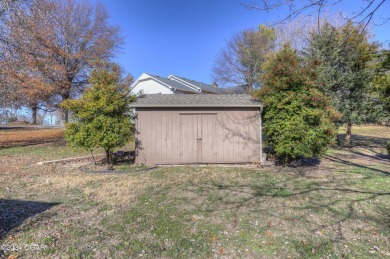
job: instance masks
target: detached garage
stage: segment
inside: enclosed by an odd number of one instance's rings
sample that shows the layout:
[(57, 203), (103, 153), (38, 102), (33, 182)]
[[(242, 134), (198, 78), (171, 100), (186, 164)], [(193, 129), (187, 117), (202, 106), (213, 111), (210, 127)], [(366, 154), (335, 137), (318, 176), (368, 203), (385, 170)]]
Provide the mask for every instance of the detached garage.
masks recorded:
[(141, 164), (200, 164), (223, 163), (249, 163), (260, 162), (262, 156), (261, 119), (260, 115), (262, 107), (261, 103), (251, 100), (250, 95), (228, 94), (193, 94), (171, 95), (152, 94), (139, 96), (137, 100), (133, 105), (136, 115), (137, 142), (136, 147), (136, 163)]

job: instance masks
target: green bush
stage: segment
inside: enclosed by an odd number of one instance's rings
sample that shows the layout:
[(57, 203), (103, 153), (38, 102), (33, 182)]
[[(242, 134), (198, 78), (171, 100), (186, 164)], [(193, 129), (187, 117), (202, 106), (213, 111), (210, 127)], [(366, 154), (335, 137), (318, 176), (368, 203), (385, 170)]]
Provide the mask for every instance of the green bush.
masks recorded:
[(261, 79), (263, 86), (260, 90), (254, 91), (252, 95), (256, 99), (260, 99), (265, 104), (264, 115), (265, 131), (269, 145), (279, 160), (286, 162), (303, 157), (308, 158), (315, 157), (324, 152), (329, 145), (335, 141), (337, 132), (334, 122), (340, 115), (333, 108), (330, 104), (330, 99), (320, 89), (317, 85), (316, 70), (317, 63), (304, 64), (299, 58), (295, 51), (287, 45), (274, 55), (270, 56), (264, 67), (264, 73)]
[(387, 142), (387, 151), (389, 155), (390, 153), (390, 140), (388, 141)]
[(135, 100), (135, 96), (130, 93), (130, 82), (132, 81), (130, 77), (123, 79), (121, 70), (117, 64), (107, 64), (104, 66), (93, 70), (89, 80), (91, 87), (86, 89), (83, 96), (78, 100), (68, 100), (61, 103), (62, 107), (72, 111), (73, 115), (74, 121), (66, 125), (65, 138), (70, 145), (76, 147), (82, 147), (89, 151), (95, 148), (103, 148), (106, 153), (107, 163), (112, 164), (112, 156), (114, 148), (123, 146), (130, 140), (134, 126), (130, 116), (131, 110), (129, 104)]

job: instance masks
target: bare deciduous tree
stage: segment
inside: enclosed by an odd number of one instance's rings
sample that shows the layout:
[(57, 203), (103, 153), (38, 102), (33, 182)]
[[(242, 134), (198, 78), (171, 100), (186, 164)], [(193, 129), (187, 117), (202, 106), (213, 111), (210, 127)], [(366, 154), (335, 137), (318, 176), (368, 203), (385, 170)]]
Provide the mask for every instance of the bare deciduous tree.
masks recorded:
[(0, 0), (0, 17), (3, 16), (3, 15), (10, 6), (16, 2), (20, 2), (22, 0)]
[(228, 42), (226, 47), (221, 50), (216, 59), (213, 71), (213, 79), (219, 84), (225, 87), (240, 86), (247, 92), (258, 86), (257, 79), (261, 71), (261, 66), (265, 59), (266, 54), (273, 50), (275, 46), (275, 37), (274, 30), (261, 25), (258, 30), (251, 29), (245, 30), (233, 36)]
[(287, 23), (282, 24), (278, 24), (275, 28), (276, 34), (276, 46), (281, 47), (288, 42), (293, 49), (301, 50), (307, 46), (311, 33), (318, 33), (318, 23), (322, 27), (325, 23), (330, 24), (338, 28), (343, 25), (343, 19), (341, 15), (332, 15), (326, 11), (320, 18), (319, 20), (312, 16), (301, 16)]
[(16, 90), (16, 86), (11, 84), (7, 79), (7, 75), (6, 70), (2, 65), (5, 58), (5, 53), (4, 36), (6, 32), (5, 21), (9, 15), (10, 12), (17, 6), (23, 5), (31, 1), (29, 0), (0, 0), (0, 112), (3, 122), (7, 122), (9, 117), (15, 117), (15, 112), (21, 107), (22, 103), (22, 98), (18, 95)]
[[(96, 61), (110, 59), (115, 53), (122, 41), (118, 27), (110, 25), (108, 21), (109, 16), (105, 7), (100, 4), (93, 5), (88, 1), (66, 0), (42, 0), (34, 3), (28, 8), (20, 8), (11, 14), (6, 24), (9, 30), (6, 39), (6, 45), (7, 57), (4, 61), (3, 67), (8, 69), (8, 75), (15, 85), (19, 86), (20, 93), (27, 97), (30, 108), (35, 109), (40, 102), (59, 102), (79, 95), (88, 82), (89, 71)], [(64, 111), (64, 120), (68, 121), (68, 112)]]

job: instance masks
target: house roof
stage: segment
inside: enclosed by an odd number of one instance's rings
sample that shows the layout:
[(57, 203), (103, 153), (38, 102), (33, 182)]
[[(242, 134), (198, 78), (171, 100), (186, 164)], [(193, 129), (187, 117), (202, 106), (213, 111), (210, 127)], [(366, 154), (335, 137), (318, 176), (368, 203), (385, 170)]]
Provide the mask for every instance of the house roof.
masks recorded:
[(183, 84), (173, 80), (155, 75), (154, 75), (147, 73), (152, 79), (159, 81), (164, 84), (171, 88), (187, 92), (197, 93), (201, 92), (194, 89), (189, 88), (188, 86), (184, 85)]
[(259, 107), (263, 107), (262, 103), (257, 101), (252, 100), (250, 95), (238, 94), (203, 94), (199, 95), (195, 94), (181, 94), (177, 95), (163, 94), (146, 94), (138, 97), (136, 102), (131, 105), (133, 107), (142, 107), (146, 108), (159, 107)]
[(246, 85), (239, 85), (237, 86), (221, 88), (221, 92), (225, 94), (246, 94), (249, 92), (245, 89), (246, 87)]
[(138, 83), (143, 82), (149, 80), (153, 80), (170, 89), (174, 91), (179, 91), (189, 93), (212, 93), (219, 94), (224, 92), (220, 89), (207, 84), (181, 77), (172, 75), (168, 76), (167, 78), (147, 73), (143, 73), (140, 78), (133, 83), (131, 87), (133, 89), (136, 87)]
[(202, 90), (203, 91), (205, 91), (213, 93), (222, 93), (222, 91), (220, 89), (204, 83), (189, 79), (186, 78), (173, 75), (171, 75), (167, 78), (172, 79), (177, 79), (182, 82), (196, 87)]

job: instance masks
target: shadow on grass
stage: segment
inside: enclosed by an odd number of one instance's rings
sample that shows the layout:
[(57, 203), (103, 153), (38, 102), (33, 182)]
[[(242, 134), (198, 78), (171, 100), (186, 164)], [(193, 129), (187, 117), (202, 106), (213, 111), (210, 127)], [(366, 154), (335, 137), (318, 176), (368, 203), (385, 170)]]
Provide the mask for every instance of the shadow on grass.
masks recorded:
[[(280, 179), (275, 181), (267, 182), (267, 176), (263, 179), (259, 179), (251, 184), (228, 184), (217, 181), (209, 181), (205, 183), (192, 182), (192, 186), (187, 189), (199, 195), (208, 197), (213, 196), (217, 197), (209, 207), (209, 212), (214, 213), (219, 210), (224, 214), (233, 214), (236, 222), (240, 222), (239, 218), (247, 220), (259, 219), (263, 222), (285, 222), (283, 233), (290, 231), (297, 232), (290, 238), (294, 239), (299, 236), (299, 231), (306, 231), (310, 233), (306, 238), (325, 229), (332, 229), (332, 237), (324, 239), (319, 243), (313, 244), (315, 250), (324, 249), (320, 246), (327, 246), (347, 240), (351, 241), (346, 229), (354, 230), (356, 221), (360, 222), (370, 229), (376, 225), (385, 236), (390, 235), (390, 220), (385, 200), (390, 199), (390, 191), (376, 191), (360, 187), (359, 184), (364, 185), (365, 178), (358, 179), (359, 185), (349, 179), (328, 179), (324, 181), (320, 179), (314, 181), (309, 178), (303, 177), (298, 171), (287, 179)], [(305, 245), (299, 247), (304, 249)]]
[(354, 150), (347, 150), (350, 152), (356, 155), (361, 156), (365, 158), (372, 159), (376, 160), (390, 163), (390, 155), (387, 155), (376, 152), (373, 150), (367, 149), (371, 152), (375, 154), (373, 155), (369, 155), (362, 152), (361, 152)]
[(42, 213), (59, 204), (59, 203), (38, 202), (34, 201), (13, 200), (5, 199), (0, 199), (0, 240), (4, 238), (11, 231), (22, 224), (26, 220), (39, 214)]
[[(369, 170), (383, 174), (390, 175), (390, 155), (385, 155), (378, 150), (383, 150), (388, 140), (387, 138), (375, 137), (356, 135), (352, 135), (351, 144), (337, 147), (335, 149), (343, 152), (340, 154), (325, 155), (324, 158), (337, 164), (346, 165)], [(381, 168), (374, 168), (366, 165), (371, 165), (378, 166)], [(340, 134), (341, 138), (346, 134)]]
[[(249, 202), (253, 199), (264, 197), (273, 198), (287, 198), (304, 195), (310, 195), (310, 193), (319, 191), (334, 192), (349, 194), (363, 194), (370, 195), (366, 198), (353, 200), (353, 202), (363, 201), (367, 200), (374, 199), (380, 196), (390, 196), (390, 192), (376, 192), (368, 190), (363, 190), (340, 187), (320, 187), (321, 185), (325, 185), (317, 182), (311, 183), (304, 187), (286, 187), (292, 180), (291, 178), (290, 180), (280, 181), (270, 184), (239, 185), (230, 185), (219, 183), (213, 181), (207, 186), (213, 190), (225, 190), (232, 193), (244, 194), (249, 197), (239, 202), (235, 202), (236, 204), (235, 208), (239, 209), (245, 206), (245, 204)], [(317, 200), (313, 200), (312, 204), (316, 207), (322, 207), (334, 205), (340, 200), (335, 199), (333, 202), (331, 198), (326, 204), (322, 204)], [(198, 185), (197, 187), (204, 189), (206, 185)]]
[(276, 165), (279, 166), (286, 166), (292, 168), (299, 168), (308, 169), (318, 167), (316, 166), (320, 165), (321, 161), (319, 158), (301, 158), (301, 159), (290, 162), (291, 163), (284, 164), (281, 162), (276, 162)]
[[(384, 170), (378, 169), (363, 165), (359, 164), (346, 160), (334, 156), (326, 155), (323, 157), (331, 161), (345, 165), (347, 165), (356, 166), (356, 167), (370, 170), (387, 175), (390, 175), (390, 171), (386, 171)], [(370, 157), (372, 156), (365, 155), (364, 156)], [(354, 153), (358, 153), (356, 152), (351, 152)], [(381, 158), (380, 160), (382, 160)]]
[[(354, 134), (352, 134), (351, 139), (351, 143), (350, 145), (346, 145), (346, 147), (355, 147), (374, 148), (384, 148), (386, 144), (386, 142), (390, 139), (386, 138), (369, 136), (365, 136)], [(345, 134), (338, 134), (339, 139), (344, 140), (345, 138)]]

